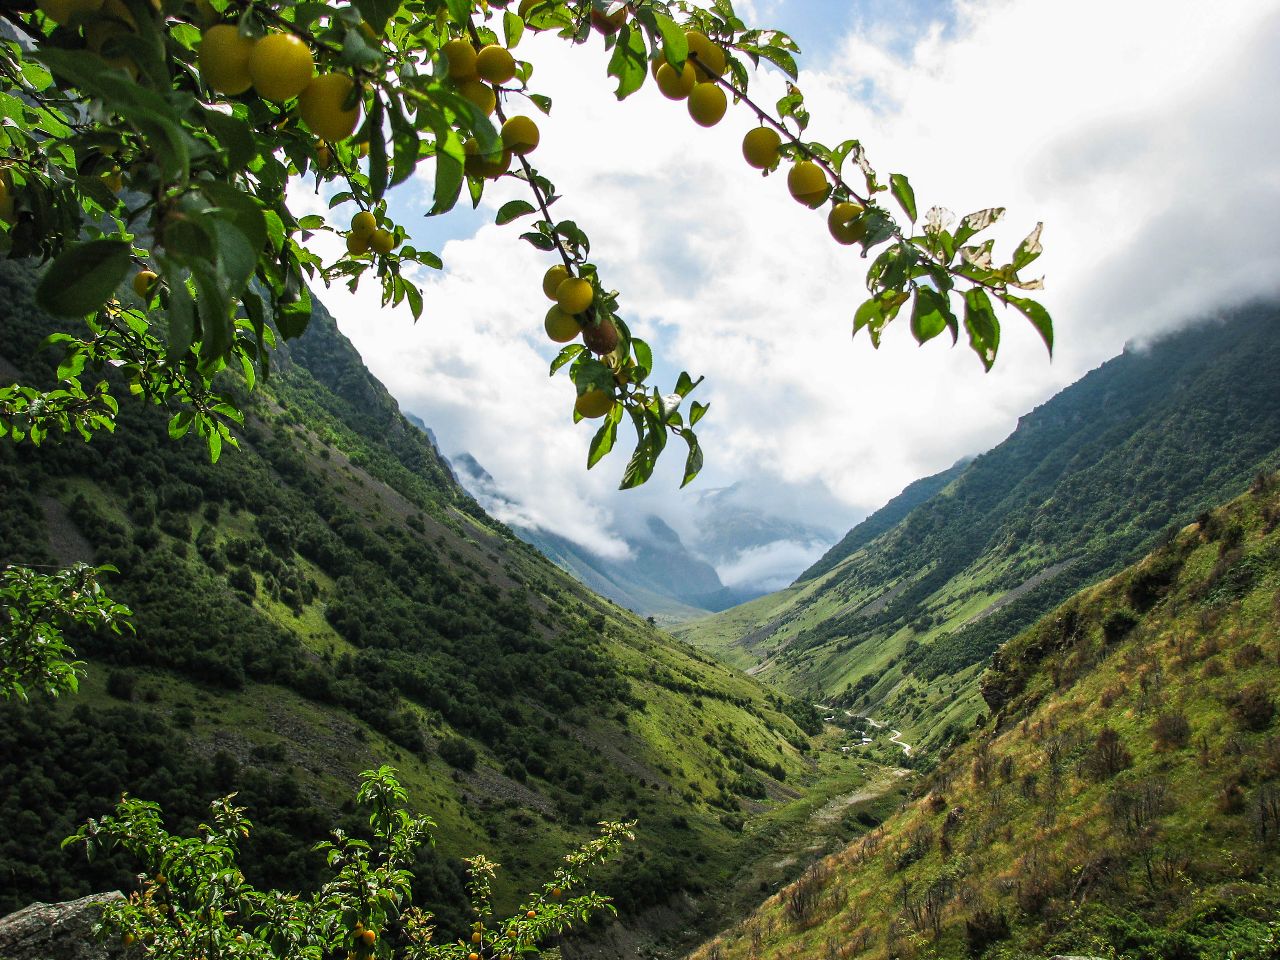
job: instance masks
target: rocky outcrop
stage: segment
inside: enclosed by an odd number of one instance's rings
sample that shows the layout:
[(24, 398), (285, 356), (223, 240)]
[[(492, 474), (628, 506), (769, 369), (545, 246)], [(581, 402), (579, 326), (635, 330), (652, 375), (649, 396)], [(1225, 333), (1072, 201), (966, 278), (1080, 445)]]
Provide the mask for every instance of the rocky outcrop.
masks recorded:
[(119, 891), (92, 895), (78, 900), (54, 904), (36, 903), (0, 920), (0, 960), (113, 960), (123, 954), (121, 947), (104, 945), (94, 933), (94, 928), (100, 917), (102, 904), (123, 897)]

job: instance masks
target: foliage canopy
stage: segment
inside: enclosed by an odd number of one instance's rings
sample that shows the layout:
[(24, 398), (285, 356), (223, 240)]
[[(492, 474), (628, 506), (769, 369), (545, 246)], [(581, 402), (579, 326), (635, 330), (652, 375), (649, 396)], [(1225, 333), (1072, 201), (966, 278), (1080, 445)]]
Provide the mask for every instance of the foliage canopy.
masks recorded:
[[(765, 61), (795, 82), (797, 45), (782, 32), (747, 28), (726, 0), (705, 9), (685, 1), (525, 0), (513, 9), (499, 0), (359, 0), (343, 4), (224, 0), (39, 0), (34, 10), (13, 2), (2, 9), (16, 37), (0, 43), (1, 252), (53, 260), (40, 291), (41, 306), (59, 315), (89, 318), (89, 333), (57, 337), (66, 354), (60, 388), (47, 393), (17, 386), (0, 389), (0, 432), (38, 442), (51, 431), (109, 429), (116, 409), (108, 387), (87, 382), (106, 364), (122, 367), (134, 393), (171, 406), (174, 436), (196, 429), (216, 459), (243, 413), (215, 376), (230, 365), (251, 384), (266, 370), (275, 336), (297, 337), (310, 319), (312, 282), (379, 283), (384, 302), (422, 311), (418, 268), (441, 268), (439, 256), (405, 243), (407, 230), (388, 219), (387, 193), (426, 165), (433, 173), (433, 216), (450, 212), (464, 195), (477, 205), (489, 183), (505, 175), (527, 182), (531, 197), (501, 206), (499, 224), (534, 217), (523, 239), (558, 259), (546, 289), (564, 316), (548, 317), (547, 329), (583, 337), (563, 348), (551, 371), (567, 368), (576, 388), (575, 417), (604, 417), (589, 451), (589, 467), (611, 451), (625, 416), (637, 432), (623, 487), (644, 483), (672, 435), (687, 442), (686, 484), (699, 472), (704, 457), (693, 429), (708, 407), (685, 399), (701, 380), (682, 372), (670, 392), (651, 384), (654, 351), (629, 331), (619, 296), (592, 262), (590, 240), (576, 222), (550, 213), (561, 196), (530, 159), (538, 138), (534, 115), (552, 107), (530, 84), (534, 65), (511, 54), (527, 31), (552, 33), (574, 44), (601, 33), (620, 100), (652, 80), (671, 98), (689, 96), (695, 120), (709, 126), (730, 98), (777, 135), (748, 151), (753, 166), (790, 168), (788, 183), (795, 198), (813, 209), (829, 204), (832, 238), (874, 255), (866, 275), (869, 295), (852, 319), (877, 345), (884, 329), (909, 302), (911, 331), (920, 342), (962, 329), (987, 369), (995, 361), (1001, 334), (992, 298), (1024, 313), (1052, 348), (1052, 324), (1043, 306), (1021, 294), (1041, 284), (1020, 274), (1041, 254), (1039, 225), (1002, 264), (979, 234), (1002, 217), (1003, 207), (973, 212), (957, 221), (939, 206), (920, 214), (907, 176), (878, 174), (855, 138), (832, 146), (804, 138), (810, 115), (793, 81), (771, 112), (749, 97), (750, 70)], [(357, 211), (350, 230), (290, 211), (288, 189), (312, 177), (332, 207)], [(310, 242), (324, 231), (346, 234), (346, 253), (326, 262)], [(891, 194), (905, 218), (905, 227), (879, 201)], [(134, 296), (120, 292), (132, 273)]]

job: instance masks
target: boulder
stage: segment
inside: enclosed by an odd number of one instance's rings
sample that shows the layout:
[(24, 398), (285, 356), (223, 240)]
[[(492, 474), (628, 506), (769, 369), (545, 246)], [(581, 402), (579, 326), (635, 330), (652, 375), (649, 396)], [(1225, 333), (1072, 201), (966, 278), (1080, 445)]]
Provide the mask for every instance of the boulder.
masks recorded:
[(92, 895), (78, 900), (55, 904), (35, 903), (0, 920), (0, 960), (113, 960), (124, 953), (119, 945), (106, 946), (94, 933), (104, 903), (123, 898), (119, 891)]

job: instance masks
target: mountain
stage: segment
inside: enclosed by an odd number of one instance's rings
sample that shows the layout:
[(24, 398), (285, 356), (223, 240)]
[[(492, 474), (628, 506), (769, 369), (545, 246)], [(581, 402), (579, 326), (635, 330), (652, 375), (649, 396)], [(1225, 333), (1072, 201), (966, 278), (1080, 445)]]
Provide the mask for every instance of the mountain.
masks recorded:
[[(780, 570), (788, 580), (798, 567), (794, 556), (827, 547), (835, 538), (829, 530), (770, 514), (751, 505), (741, 495), (741, 484), (703, 492), (696, 497), (692, 546), (687, 544), (661, 516), (649, 514), (640, 528), (624, 531), (619, 538), (627, 553), (621, 559), (597, 553), (554, 531), (517, 520), (523, 515), (520, 505), (470, 453), (464, 452), (450, 458), (457, 479), (490, 513), (507, 518), (512, 531), (592, 590), (662, 625), (683, 622), (751, 600), (772, 588)], [(719, 568), (733, 575), (733, 585), (722, 583)]]
[[(124, 792), (160, 802), (172, 828), (192, 830), (213, 798), (235, 790), (255, 827), (242, 859), (256, 884), (296, 888), (315, 883), (322, 864), (311, 848), (334, 824), (360, 832), (348, 801), (360, 770), (387, 763), (397, 767), (413, 802), (435, 819), (437, 842), (416, 865), (417, 886), (448, 936), (468, 930), (460, 857), (482, 852), (505, 865), (495, 889), (501, 906), (538, 882), (602, 819), (637, 819), (639, 840), (624, 862), (599, 877), (625, 919), (624, 955), (669, 933), (677, 938), (719, 914), (707, 897), (768, 851), (742, 835), (742, 811), (784, 808), (813, 783), (862, 783), (871, 768), (822, 769), (811, 761), (814, 711), (742, 678), (586, 589), (493, 519), (460, 486), (424, 432), (408, 422), (322, 307), (304, 337), (278, 350), (270, 376), (254, 392), (224, 373), (247, 413), (239, 444), (210, 465), (203, 443), (168, 439), (166, 409), (135, 400), (123, 402), (117, 431), (40, 446), (0, 444), (0, 560), (50, 567), (82, 560), (118, 566), (108, 590), (134, 611), (135, 635), (71, 637), (89, 669), (79, 694), (53, 702), (0, 703), (0, 911), (129, 885), (133, 865), (117, 857), (88, 863), (58, 843), (88, 818), (103, 815)], [(0, 368), (33, 383), (51, 383), (57, 358), (40, 346), (52, 324), (32, 307), (33, 275), (0, 263)], [(607, 929), (595, 954), (611, 955)]]
[(1128, 960), (1270, 960), (1280, 940), (1280, 743), (1276, 693), (1280, 686), (1280, 635), (1276, 627), (1280, 577), (1280, 478), (1271, 475), (1234, 503), (1203, 516), (1139, 563), (1076, 595), (1001, 648), (981, 685), (991, 715), (915, 788), (912, 802), (839, 853), (818, 862), (754, 913), (691, 955), (691, 960), (783, 957), (802, 960), (907, 958), (1043, 958), (1057, 955), (1122, 957)]
[[(641, 615), (663, 624), (684, 621), (730, 605), (741, 597), (718, 603), (726, 591), (713, 566), (691, 554), (679, 537), (660, 517), (649, 515), (642, 529), (622, 538), (628, 554), (622, 559), (604, 556), (552, 531), (512, 520), (509, 525), (515, 534), (592, 590)], [(512, 518), (521, 516), (519, 505), (500, 488), (496, 480), (471, 454), (463, 452), (451, 458), (458, 480), (489, 512)]]
[(975, 678), (996, 647), (1076, 590), (1123, 567), (1203, 510), (1243, 490), (1258, 472), (1280, 464), (1280, 410), (1274, 402), (1274, 384), (1280, 381), (1280, 307), (1259, 303), (1142, 347), (1131, 347), (1021, 419), (1013, 434), (993, 450), (916, 485), (859, 526), (787, 589), (680, 628), (681, 637), (783, 689), (886, 715), (926, 746), (938, 747), (982, 712)]

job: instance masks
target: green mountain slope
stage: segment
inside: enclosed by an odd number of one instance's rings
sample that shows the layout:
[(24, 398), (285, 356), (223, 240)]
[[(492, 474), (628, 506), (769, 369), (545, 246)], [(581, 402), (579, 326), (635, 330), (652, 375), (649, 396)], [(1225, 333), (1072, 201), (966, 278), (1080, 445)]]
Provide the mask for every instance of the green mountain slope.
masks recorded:
[(699, 960), (763, 957), (814, 958), (1041, 958), (1059, 954), (1149, 960), (1267, 960), (1280, 950), (1280, 703), (1280, 480), (1275, 478), (1177, 534), (1170, 543), (1112, 578), (1080, 593), (1001, 648), (981, 685), (993, 715), (916, 787), (915, 801), (843, 852), (819, 862), (754, 914), (692, 955)]
[[(214, 796), (236, 789), (257, 827), (245, 859), (257, 882), (296, 887), (314, 879), (318, 865), (309, 848), (336, 821), (356, 831), (347, 804), (358, 771), (386, 761), (399, 768), (415, 802), (438, 821), (437, 843), (416, 872), (446, 932), (463, 923), (459, 856), (482, 852), (504, 864), (500, 899), (527, 890), (601, 819), (638, 819), (640, 839), (626, 861), (601, 882), (633, 926), (646, 908), (674, 904), (640, 931), (640, 943), (686, 924), (699, 899), (765, 852), (741, 837), (741, 811), (782, 805), (818, 779), (861, 782), (868, 768), (818, 769), (795, 715), (813, 730), (811, 715), (592, 594), (490, 518), (457, 485), (425, 435), (409, 424), (321, 309), (303, 340), (288, 345), (267, 384), (245, 399), (249, 413), (240, 447), (211, 466), (200, 443), (168, 440), (164, 410), (126, 402), (116, 434), (42, 446), (0, 445), (0, 561), (55, 565), (80, 560), (115, 563), (123, 572), (110, 590), (135, 611), (136, 635), (73, 638), (90, 671), (81, 694), (56, 703), (0, 704), (0, 913), (38, 899), (63, 899), (129, 881), (123, 862), (86, 863), (57, 844), (86, 818), (104, 813), (123, 790), (161, 802), (178, 825), (192, 826)], [(54, 358), (38, 348), (48, 324), (30, 305), (32, 277), (0, 264), (0, 373), (48, 381)]]
[[(1244, 489), (1256, 472), (1280, 464), (1280, 409), (1275, 406), (1273, 385), (1280, 381), (1280, 308), (1272, 305), (1245, 308), (1226, 320), (1179, 333), (1141, 350), (1130, 348), (1023, 418), (1015, 432), (992, 451), (919, 485), (866, 521), (788, 590), (681, 628), (680, 636), (784, 689), (892, 719), (928, 748), (937, 747), (973, 721), (981, 710), (975, 678), (995, 648), (1079, 588), (1121, 568), (1157, 543), (1164, 532)], [(941, 481), (946, 483), (921, 502), (915, 497)]]

